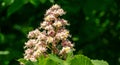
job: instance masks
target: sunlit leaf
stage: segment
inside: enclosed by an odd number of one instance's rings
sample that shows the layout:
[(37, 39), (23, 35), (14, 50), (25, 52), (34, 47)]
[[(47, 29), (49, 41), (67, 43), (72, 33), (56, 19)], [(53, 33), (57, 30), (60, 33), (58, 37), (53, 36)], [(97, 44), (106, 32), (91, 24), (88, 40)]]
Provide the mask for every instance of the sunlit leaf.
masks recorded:
[(38, 64), (41, 65), (45, 65), (45, 60), (47, 59), (43, 56), (40, 56), (38, 59)]
[(15, 1), (13, 0), (4, 0), (2, 1), (6, 4), (4, 5), (10, 5)]
[(100, 60), (91, 60), (94, 65), (109, 65), (106, 61)]
[(34, 65), (34, 62), (29, 61), (22, 58), (18, 60), (20, 62), (26, 65)]
[(106, 11), (102, 11), (101, 13), (100, 11), (99, 17), (100, 17), (104, 16), (105, 12)]
[(59, 64), (63, 65), (63, 60), (57, 57), (56, 55), (51, 54), (50, 53), (49, 58), (55, 62), (59, 63)]
[(18, 59), (19, 62), (26, 64), (27, 62), (28, 61), (22, 58)]
[(72, 40), (74, 41), (78, 41), (79, 39), (79, 37), (75, 36), (77, 37), (73, 37)]
[(54, 0), (48, 0), (52, 3), (54, 3)]
[(0, 55), (5, 55), (9, 54), (9, 51), (0, 51)]
[(88, 57), (81, 55), (75, 55), (75, 56), (71, 61), (71, 65), (93, 65), (91, 61)]
[(45, 60), (45, 65), (58, 65), (58, 63), (48, 58)]

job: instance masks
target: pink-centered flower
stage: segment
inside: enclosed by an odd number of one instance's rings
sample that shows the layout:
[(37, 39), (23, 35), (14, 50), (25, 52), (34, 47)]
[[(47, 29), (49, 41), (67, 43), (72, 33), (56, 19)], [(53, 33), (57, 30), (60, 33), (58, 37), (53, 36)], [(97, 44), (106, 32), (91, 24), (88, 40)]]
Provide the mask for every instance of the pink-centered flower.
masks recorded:
[(63, 47), (59, 54), (61, 55), (64, 54), (69, 53), (71, 50), (71, 48), (67, 46), (65, 47)]
[(63, 25), (61, 21), (57, 20), (59, 21), (55, 21), (53, 24), (54, 27), (58, 27), (58, 28), (62, 26)]
[(37, 43), (35, 39), (29, 39), (31, 40), (27, 40), (29, 41), (25, 43), (26, 46), (24, 47), (30, 47), (31, 48), (32, 47)]
[(28, 37), (29, 38), (37, 38), (38, 35), (39, 37), (40, 32), (37, 28), (36, 30), (29, 32)]

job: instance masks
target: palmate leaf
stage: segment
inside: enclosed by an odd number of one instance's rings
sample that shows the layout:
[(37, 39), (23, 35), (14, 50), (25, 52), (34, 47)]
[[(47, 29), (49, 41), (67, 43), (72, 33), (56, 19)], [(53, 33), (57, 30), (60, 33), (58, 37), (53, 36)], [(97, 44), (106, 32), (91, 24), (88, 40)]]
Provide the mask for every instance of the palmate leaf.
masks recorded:
[(33, 62), (26, 60), (22, 58), (18, 60), (20, 62), (26, 65), (34, 65)]
[(79, 55), (71, 56), (71, 55), (67, 57), (70, 57), (65, 60), (60, 59), (60, 58), (55, 55), (51, 54), (48, 54), (50, 55), (46, 58), (43, 56), (39, 57), (38, 61), (36, 62), (32, 62), (24, 59), (20, 59), (17, 61), (24, 63), (26, 65), (109, 65), (106, 61), (100, 60), (91, 60), (87, 57), (83, 55)]
[(106, 61), (100, 60), (91, 60), (94, 65), (109, 65)]
[(22, 63), (27, 63), (28, 61), (22, 58), (18, 59), (18, 61)]
[(45, 65), (46, 59), (48, 59), (43, 56), (41, 56), (39, 57), (37, 63), (38, 61), (38, 65)]
[(93, 65), (90, 59), (87, 57), (83, 55), (75, 55), (75, 57), (71, 60), (71, 64), (69, 65)]
[(48, 58), (45, 60), (45, 64), (43, 65), (58, 65), (58, 63), (54, 61), (49, 58)]
[(38, 65), (38, 62), (34, 62), (27, 60), (26, 60), (22, 58), (17, 60), (19, 61), (19, 62), (24, 64), (27, 65)]
[(57, 55), (49, 54), (50, 55), (46, 58), (43, 56), (39, 57), (37, 64), (38, 63), (37, 65), (63, 65), (62, 62), (63, 61), (56, 56)]
[(49, 57), (50, 59), (57, 63), (57, 65), (63, 65), (63, 60), (57, 57), (56, 55), (50, 54)]

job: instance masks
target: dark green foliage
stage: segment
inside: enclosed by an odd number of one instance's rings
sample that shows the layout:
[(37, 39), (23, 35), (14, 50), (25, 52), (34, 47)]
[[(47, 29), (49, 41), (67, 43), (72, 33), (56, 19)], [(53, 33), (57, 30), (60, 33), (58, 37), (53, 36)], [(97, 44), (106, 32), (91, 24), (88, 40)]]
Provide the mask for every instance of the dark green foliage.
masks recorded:
[(18, 10), (25, 4), (29, 1), (25, 0), (15, 0), (10, 6), (8, 9), (7, 14), (7, 16), (9, 16)]
[[(75, 50), (74, 54), (78, 54), (81, 53), (87, 56), (92, 59), (102, 59), (108, 61), (109, 64), (112, 65), (119, 65), (120, 63), (120, 50), (119, 52), (120, 46), (119, 48), (120, 42), (120, 1), (118, 0), (0, 0), (0, 65), (18, 65), (17, 59), (23, 57), (23, 51), (24, 53), (23, 47), (25, 42), (27, 41), (26, 36), (29, 31), (34, 29), (34, 28), (38, 27), (40, 22), (43, 21), (43, 17), (46, 10), (54, 3), (57, 3), (68, 13), (62, 17), (69, 21), (71, 25), (68, 27), (67, 27), (72, 35), (73, 38), (71, 39), (75, 42), (75, 46), (76, 52)], [(49, 60), (50, 61), (52, 62), (53, 61)]]

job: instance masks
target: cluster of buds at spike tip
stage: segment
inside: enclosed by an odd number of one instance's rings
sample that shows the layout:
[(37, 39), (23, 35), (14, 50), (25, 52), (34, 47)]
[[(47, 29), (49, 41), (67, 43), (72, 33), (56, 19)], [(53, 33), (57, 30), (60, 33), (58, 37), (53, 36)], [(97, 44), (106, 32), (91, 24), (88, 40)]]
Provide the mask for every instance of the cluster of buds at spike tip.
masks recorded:
[(39, 28), (34, 30), (30, 32), (29, 32), (28, 36), (29, 40), (25, 43), (25, 48), (24, 46), (25, 50), (24, 57), (26, 60), (37, 61), (37, 58), (41, 56), (42, 55), (44, 55), (46, 58), (48, 54), (52, 53), (57, 55), (61, 57), (62, 57), (66, 56), (64, 55), (70, 52), (74, 49), (73, 47), (74, 45), (67, 39), (70, 37), (69, 30), (65, 29), (65, 26), (70, 24), (66, 21), (68, 20), (65, 20), (58, 17), (61, 16), (66, 13), (63, 11), (65, 10), (61, 9), (62, 8), (58, 5), (56, 4), (54, 5), (49, 9), (46, 12), (45, 17), (43, 22), (41, 23)]

